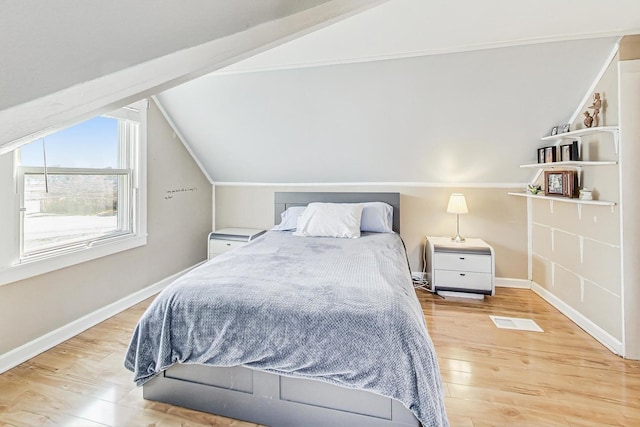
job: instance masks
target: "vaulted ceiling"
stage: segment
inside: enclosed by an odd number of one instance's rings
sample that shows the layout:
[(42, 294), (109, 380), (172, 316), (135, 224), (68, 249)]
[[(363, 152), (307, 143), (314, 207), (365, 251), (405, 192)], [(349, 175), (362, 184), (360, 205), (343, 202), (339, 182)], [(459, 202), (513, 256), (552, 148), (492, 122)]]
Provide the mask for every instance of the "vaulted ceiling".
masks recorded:
[(376, 60), (416, 56), (442, 54), (521, 45), (608, 37), (640, 32), (640, 2), (636, 0), (618, 0), (607, 3), (595, 0), (540, 0), (536, 1), (486, 0), (481, 1), (463, 0), (391, 0), (321, 30), (311, 33), (227, 67), (228, 72), (253, 71)]
[(162, 90), (203, 75), (380, 3), (382, 0), (214, 0), (197, 0), (181, 2), (149, 0), (131, 1), (69, 0), (61, 2), (26, 1), (0, 1), (0, 153), (10, 151), (18, 138), (32, 137), (55, 126), (68, 125), (101, 112), (106, 112)]
[(547, 134), (552, 126), (567, 123), (614, 47), (616, 39), (606, 38), (586, 41), (559, 42), (401, 59), (255, 73), (208, 75), (162, 93), (158, 98), (195, 154), (215, 182), (298, 183), (373, 182), (479, 183), (521, 183), (529, 180), (531, 172), (519, 169), (518, 164), (533, 162), (540, 137)]
[(528, 182), (531, 172), (517, 166), (534, 160), (540, 137), (546, 135), (553, 126), (569, 122), (613, 52), (620, 35), (640, 29), (640, 2), (626, 0), (605, 5), (591, 0), (555, 2), (546, 0), (528, 3), (499, 0), (476, 2), (466, 0), (446, 1), (394, 0), (160, 94), (157, 98), (212, 179), (217, 182), (320, 183), (329, 182), (512, 183)]
[(61, 124), (70, 123), (154, 93), (176, 128), (211, 177), (217, 182), (373, 182), (521, 182), (527, 178), (515, 165), (531, 159), (539, 138), (552, 126), (568, 121), (607, 61), (620, 35), (640, 32), (640, 1), (620, 0), (605, 3), (594, 0), (541, 0), (534, 2), (451, 0), (380, 0), (270, 0), (261, 2), (212, 0), (174, 3), (145, 0), (133, 3), (72, 0), (61, 6), (29, 0), (21, 2), (0, 2), (0, 153), (17, 145), (12, 141)]

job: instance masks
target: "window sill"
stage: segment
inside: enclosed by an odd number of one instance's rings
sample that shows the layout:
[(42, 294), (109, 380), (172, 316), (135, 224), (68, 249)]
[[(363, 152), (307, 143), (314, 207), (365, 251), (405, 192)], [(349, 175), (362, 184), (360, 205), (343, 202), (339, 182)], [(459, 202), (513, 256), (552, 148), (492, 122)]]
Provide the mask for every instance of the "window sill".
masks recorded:
[(137, 236), (118, 239), (111, 242), (62, 254), (52, 257), (25, 262), (0, 269), (0, 286), (29, 278), (74, 265), (138, 247), (146, 245), (147, 241), (147, 234)]

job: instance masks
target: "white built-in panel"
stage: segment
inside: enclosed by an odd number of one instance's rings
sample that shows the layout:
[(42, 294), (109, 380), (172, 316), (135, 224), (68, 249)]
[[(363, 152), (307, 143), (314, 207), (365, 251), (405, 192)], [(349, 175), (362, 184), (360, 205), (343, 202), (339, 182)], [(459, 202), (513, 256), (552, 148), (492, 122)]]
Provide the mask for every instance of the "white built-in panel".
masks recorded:
[(582, 300), (581, 278), (573, 272), (555, 263), (554, 270), (554, 277), (552, 293), (566, 304), (575, 309), (581, 312)]
[[(620, 296), (615, 295), (595, 283), (585, 280), (584, 283), (584, 298), (585, 302), (580, 310), (584, 315), (601, 328), (616, 339), (622, 341), (622, 324), (623, 320), (621, 299)], [(592, 303), (597, 300), (597, 304)]]
[(612, 208), (607, 207), (591, 206), (586, 205), (582, 207), (582, 218), (566, 223), (566, 230), (579, 234), (585, 237), (609, 244), (620, 245), (620, 207), (616, 206)]
[(621, 264), (620, 247), (615, 246), (589, 239), (584, 239), (583, 256), (583, 261), (580, 272), (584, 278), (596, 283), (603, 288), (616, 295), (621, 296), (621, 271), (619, 267)]
[(546, 258), (550, 259), (553, 257), (552, 240), (552, 230), (550, 227), (544, 226), (537, 224), (533, 224), (532, 242), (533, 252)]
[(560, 230), (554, 230), (554, 248), (557, 248), (554, 252), (554, 262), (572, 271), (577, 272), (581, 271), (580, 252), (580, 240), (579, 236), (572, 233), (568, 233)]
[(539, 285), (547, 290), (552, 291), (553, 289), (553, 263), (546, 258), (533, 253), (532, 256), (532, 280)]

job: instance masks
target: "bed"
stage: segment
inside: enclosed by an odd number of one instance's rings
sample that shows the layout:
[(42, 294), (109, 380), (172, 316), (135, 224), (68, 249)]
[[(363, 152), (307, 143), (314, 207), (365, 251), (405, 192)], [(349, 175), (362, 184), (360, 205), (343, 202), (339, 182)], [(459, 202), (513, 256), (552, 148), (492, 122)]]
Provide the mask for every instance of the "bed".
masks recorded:
[[(420, 306), (413, 289), (403, 244), (398, 233), (364, 233), (357, 239), (295, 236), (293, 231), (269, 231), (251, 243), (209, 261), (168, 286), (149, 307), (136, 327), (125, 360), (125, 366), (134, 372), (136, 384), (142, 385), (144, 398), (271, 426), (416, 426), (447, 425), (442, 386), (437, 361)], [(393, 230), (399, 233), (399, 193), (294, 193), (275, 194), (276, 224), (287, 209), (313, 202), (385, 202), (393, 207)]]

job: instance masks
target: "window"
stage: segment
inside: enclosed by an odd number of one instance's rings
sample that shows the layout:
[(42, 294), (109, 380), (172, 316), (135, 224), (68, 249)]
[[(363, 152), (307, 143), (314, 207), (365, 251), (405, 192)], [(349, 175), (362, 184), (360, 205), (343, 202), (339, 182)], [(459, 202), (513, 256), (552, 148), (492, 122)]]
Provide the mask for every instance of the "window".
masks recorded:
[(114, 117), (100, 116), (32, 142), (20, 148), (19, 185), (21, 200), (21, 236), (20, 259), (42, 256), (61, 251), (83, 248), (111, 238), (132, 234), (135, 230), (133, 194), (134, 196), (134, 153), (139, 133), (139, 123)]
[[(19, 269), (21, 265), (37, 263), (42, 264), (50, 263), (50, 267), (31, 269), (37, 274), (120, 251), (146, 243), (145, 148), (144, 125), (146, 102), (142, 102), (49, 134), (17, 148), (14, 155), (16, 200), (14, 208), (20, 213), (15, 217), (15, 248), (0, 247), (0, 285), (12, 279), (2, 279), (3, 270)], [(35, 274), (20, 274), (13, 279), (27, 277)]]

